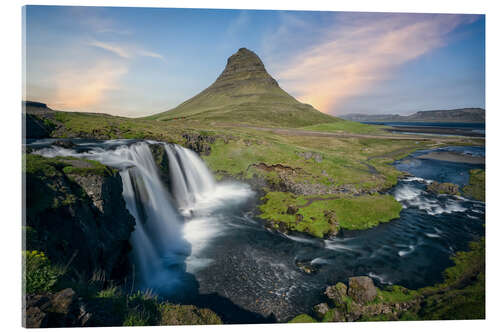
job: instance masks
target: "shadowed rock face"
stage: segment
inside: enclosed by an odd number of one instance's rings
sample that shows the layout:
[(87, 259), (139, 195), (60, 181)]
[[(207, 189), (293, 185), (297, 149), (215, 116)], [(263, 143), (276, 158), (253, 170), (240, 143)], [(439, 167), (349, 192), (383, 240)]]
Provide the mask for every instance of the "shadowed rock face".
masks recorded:
[(278, 84), (267, 72), (264, 65), (259, 57), (253, 52), (245, 48), (240, 48), (237, 53), (233, 54), (228, 60), (225, 69), (217, 79), (207, 90), (231, 89), (232, 87), (249, 84), (253, 85), (272, 86), (278, 87)]

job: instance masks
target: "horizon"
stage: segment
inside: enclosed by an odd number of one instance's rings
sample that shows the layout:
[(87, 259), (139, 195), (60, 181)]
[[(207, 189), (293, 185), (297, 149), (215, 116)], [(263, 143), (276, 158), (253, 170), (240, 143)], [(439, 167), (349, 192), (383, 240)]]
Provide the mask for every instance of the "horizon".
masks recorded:
[(443, 110), (467, 108), (485, 108), (484, 55), (484, 15), (460, 14), (425, 14), (200, 9), (56, 6), (24, 6), (26, 50), (26, 90), (23, 94), (23, 101), (39, 101), (57, 110), (102, 113), (130, 117), (142, 117), (170, 110), (212, 84), (224, 68), (228, 57), (242, 47), (250, 49), (261, 58), (267, 70), (283, 89), (300, 101), (312, 105), (322, 112), (335, 116), (353, 113), (406, 115), (421, 111)]

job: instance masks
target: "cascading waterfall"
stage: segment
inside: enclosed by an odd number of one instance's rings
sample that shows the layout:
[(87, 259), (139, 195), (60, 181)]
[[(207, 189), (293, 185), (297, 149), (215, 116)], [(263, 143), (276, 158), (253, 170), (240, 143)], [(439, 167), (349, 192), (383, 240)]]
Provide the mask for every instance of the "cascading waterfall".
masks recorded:
[(173, 186), (173, 192), (182, 213), (189, 215), (195, 207), (197, 202), (202, 196), (215, 189), (215, 180), (202, 160), (193, 151), (174, 145), (164, 144), (169, 160), (170, 176)]
[(127, 146), (127, 141), (110, 140), (88, 150), (80, 151), (53, 146), (41, 149), (37, 153), (47, 157), (62, 156), (71, 156), (91, 159), (119, 169), (123, 185), (123, 195), (127, 208), (136, 220), (135, 231), (131, 234), (132, 251), (131, 255), (134, 263), (134, 285), (140, 289), (150, 288), (163, 294), (177, 293), (181, 284), (189, 283), (190, 277), (185, 271), (194, 271), (208, 261), (202, 257), (201, 250), (222, 231), (223, 227), (220, 222), (220, 218), (211, 215), (228, 203), (233, 204), (244, 201), (252, 193), (248, 186), (241, 184), (216, 184), (213, 176), (200, 157), (191, 150), (172, 144), (163, 144), (169, 161), (169, 172), (172, 186), (169, 193), (162, 182), (148, 143), (142, 141)]
[(182, 238), (182, 219), (172, 205), (172, 200), (162, 184), (150, 150), (146, 143), (139, 143), (122, 150), (127, 161), (131, 161), (134, 167), (123, 169), (120, 173), (123, 183), (123, 195), (126, 202), (127, 208), (137, 221), (136, 230), (130, 235), (133, 248), (132, 254), (138, 271), (140, 286), (144, 287), (162, 289), (176, 286), (179, 282), (179, 274), (183, 271), (175, 268), (182, 264), (190, 252), (190, 245)]

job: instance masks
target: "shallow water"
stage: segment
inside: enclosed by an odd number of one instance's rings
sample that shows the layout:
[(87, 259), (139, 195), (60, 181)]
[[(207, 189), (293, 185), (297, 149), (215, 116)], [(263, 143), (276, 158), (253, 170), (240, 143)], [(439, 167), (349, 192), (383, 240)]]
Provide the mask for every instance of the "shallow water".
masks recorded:
[[(181, 209), (186, 223), (182, 227), (182, 236), (191, 246), (190, 253), (185, 256), (184, 264), (174, 268), (185, 273), (180, 275), (183, 279), (174, 292), (167, 288), (156, 288), (157, 292), (172, 300), (208, 306), (225, 315), (224, 320), (230, 322), (257, 322), (267, 320), (285, 321), (300, 313), (309, 312), (313, 306), (323, 300), (323, 292), (327, 285), (340, 281), (346, 282), (350, 276), (370, 275), (378, 285), (399, 284), (412, 289), (442, 281), (442, 271), (451, 265), (450, 254), (467, 248), (467, 243), (484, 235), (485, 204), (459, 197), (444, 195), (437, 196), (426, 192), (424, 187), (432, 180), (449, 181), (463, 185), (468, 182), (468, 170), (479, 166), (414, 158), (429, 151), (420, 151), (394, 164), (398, 169), (410, 172), (415, 176), (402, 180), (390, 191), (403, 206), (400, 218), (368, 230), (358, 231), (347, 231), (340, 237), (324, 240), (300, 234), (286, 235), (264, 229), (262, 221), (255, 216), (257, 200), (256, 195), (247, 185), (239, 183), (218, 183), (208, 190), (197, 193), (195, 201), (189, 201), (189, 210)], [(86, 150), (85, 156), (93, 159), (96, 151), (115, 149), (122, 144), (109, 141), (103, 144), (79, 142)], [(47, 156), (77, 153), (62, 149), (38, 145), (39, 152)], [(316, 273), (309, 275), (300, 270), (297, 261), (309, 263), (317, 269)], [(455, 148), (464, 153), (481, 153), (481, 148)], [(170, 284), (168, 267), (164, 276), (165, 286)]]

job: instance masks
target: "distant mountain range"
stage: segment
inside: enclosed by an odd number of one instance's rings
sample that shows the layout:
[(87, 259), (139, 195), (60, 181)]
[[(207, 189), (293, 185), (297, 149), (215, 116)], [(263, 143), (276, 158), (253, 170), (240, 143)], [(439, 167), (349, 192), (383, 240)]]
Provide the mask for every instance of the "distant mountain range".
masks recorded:
[(149, 119), (166, 121), (178, 119), (185, 120), (192, 120), (202, 122), (219, 122), (257, 124), (269, 126), (296, 127), (343, 121), (341, 119), (322, 113), (310, 105), (301, 103), (281, 88), (276, 80), (267, 72), (261, 59), (253, 52), (245, 48), (241, 48), (230, 57), (224, 70), (212, 84), (200, 93), (171, 110), (147, 117)]
[(485, 110), (481, 108), (461, 108), (463, 109), (441, 110), (420, 111), (410, 115), (404, 116), (397, 114), (351, 114), (341, 115), (340, 118), (353, 121), (364, 122), (453, 122), (476, 123), (485, 123)]

